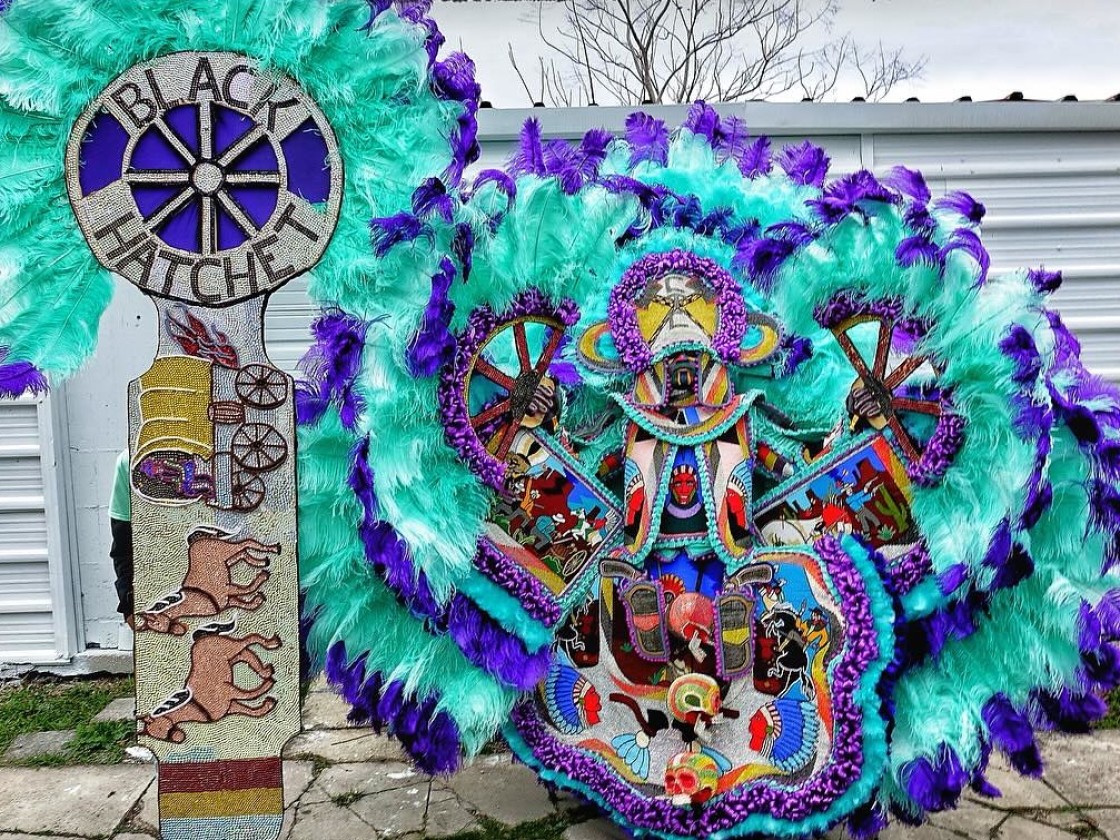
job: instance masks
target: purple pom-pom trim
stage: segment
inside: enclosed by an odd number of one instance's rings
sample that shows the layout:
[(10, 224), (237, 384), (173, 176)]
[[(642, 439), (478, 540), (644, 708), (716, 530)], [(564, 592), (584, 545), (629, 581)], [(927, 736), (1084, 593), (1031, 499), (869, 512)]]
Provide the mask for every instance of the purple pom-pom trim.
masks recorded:
[(900, 597), (906, 595), (919, 585), (925, 578), (933, 572), (932, 559), (924, 542), (919, 542), (907, 552), (892, 562), (887, 569), (887, 588), (893, 594)]
[(461, 751), (460, 735), (456, 722), (444, 711), (436, 711), (438, 696), (431, 696), (421, 700), (406, 695), (404, 684), (398, 681), (387, 684), (381, 672), (367, 670), (364, 654), (349, 663), (344, 641), (336, 641), (328, 651), (325, 664), (325, 673), (330, 684), (338, 688), (351, 709), (349, 721), (356, 724), (370, 724), (378, 732), (384, 730), (398, 739), (422, 771), (431, 775), (451, 774), (459, 768)]
[(549, 627), (557, 626), (563, 615), (563, 608), (544, 585), (536, 578), (502, 552), (489, 540), (481, 539), (473, 562), (476, 569), (517, 599), (531, 616)]
[(800, 787), (759, 783), (728, 791), (695, 810), (676, 807), (668, 800), (640, 795), (603, 762), (586, 755), (552, 736), (530, 699), (513, 708), (512, 722), (539, 764), (596, 793), (603, 803), (631, 826), (676, 835), (704, 837), (735, 828), (754, 815), (762, 815), (793, 824), (824, 811), (857, 782), (863, 772), (864, 714), (857, 698), (862, 676), (880, 656), (871, 602), (857, 568), (836, 539), (826, 536), (815, 543), (815, 549), (836, 585), (849, 644), (843, 658), (834, 664), (833, 699), (835, 730), (832, 752), (827, 765)]
[(568, 328), (579, 320), (579, 310), (573, 301), (567, 299), (554, 306), (538, 289), (529, 289), (516, 296), (510, 306), (499, 315), (486, 305), (479, 307), (472, 312), (465, 328), (456, 338), (457, 347), (450, 363), (444, 367), (438, 392), (441, 416), (443, 421), (446, 441), (483, 482), (499, 492), (504, 489), (505, 464), (493, 456), (484, 446), (472, 424), (464, 390), (472, 360), (484, 343), (501, 324), (522, 316), (533, 315), (556, 319)]
[(646, 256), (629, 267), (611, 292), (608, 307), (608, 317), (612, 336), (622, 361), (634, 372), (641, 372), (649, 367), (653, 359), (652, 352), (639, 331), (635, 302), (651, 283), (670, 274), (681, 273), (703, 280), (714, 293), (719, 313), (716, 333), (712, 342), (713, 351), (725, 361), (734, 364), (740, 359), (740, 347), (748, 326), (748, 316), (740, 285), (729, 272), (713, 260), (679, 249)]

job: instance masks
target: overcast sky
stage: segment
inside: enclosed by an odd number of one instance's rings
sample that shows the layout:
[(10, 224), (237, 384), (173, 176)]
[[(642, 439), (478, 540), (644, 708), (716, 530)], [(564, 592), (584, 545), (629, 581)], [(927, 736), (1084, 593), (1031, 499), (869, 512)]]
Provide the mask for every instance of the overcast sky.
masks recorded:
[[(839, 0), (841, 8), (832, 34), (852, 33), (861, 44), (905, 48), (908, 56), (928, 58), (923, 78), (896, 88), (887, 100), (901, 100), (914, 95), (925, 101), (950, 101), (967, 94), (977, 100), (1002, 98), (1015, 89), (1029, 98), (1052, 99), (1071, 93), (1082, 99), (1102, 99), (1120, 93), (1120, 0)], [(523, 69), (534, 66), (537, 56), (548, 53), (537, 32), (537, 12), (541, 10), (545, 29), (555, 31), (563, 20), (562, 3), (525, 0), (434, 0), (433, 12), (450, 46), (466, 50), (477, 63), (484, 97), (498, 107), (518, 107), (530, 104), (507, 59), (507, 43), (513, 43)], [(837, 91), (843, 101), (859, 92), (850, 87)]]

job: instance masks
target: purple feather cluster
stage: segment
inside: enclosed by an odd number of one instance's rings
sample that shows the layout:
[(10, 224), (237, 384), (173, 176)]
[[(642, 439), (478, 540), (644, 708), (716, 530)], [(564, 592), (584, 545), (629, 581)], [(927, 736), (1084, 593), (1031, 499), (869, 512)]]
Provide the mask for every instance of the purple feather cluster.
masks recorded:
[(349, 719), (353, 724), (369, 724), (379, 733), (383, 731), (397, 739), (423, 772), (433, 775), (451, 774), (459, 768), (461, 751), (460, 736), (456, 722), (444, 711), (437, 711), (438, 695), (421, 699), (409, 696), (402, 681), (386, 682), (382, 673), (366, 668), (366, 653), (349, 662), (344, 641), (336, 641), (328, 651), (325, 663), (325, 673), (330, 684), (336, 687), (351, 708)]
[(359, 529), (367, 561), (397, 598), (428, 631), (450, 637), (468, 660), (511, 687), (525, 691), (532, 689), (546, 674), (549, 658), (548, 647), (532, 652), (528, 651), (520, 639), (505, 629), (462, 593), (456, 593), (442, 606), (432, 593), (425, 574), (414, 566), (405, 542), (391, 525), (379, 518), (375, 492), (373, 471), (368, 462), (369, 440), (367, 436), (356, 450), (349, 483), (363, 509), (363, 519)]
[(543, 141), (539, 122), (534, 118), (526, 121), (522, 129), (518, 148), (509, 161), (509, 172), (515, 176), (530, 175), (556, 178), (567, 195), (575, 194), (586, 185), (594, 183), (598, 180), (600, 168), (606, 158), (608, 147), (614, 136), (604, 129), (593, 129), (587, 132), (577, 146), (562, 140)]
[(926, 265), (944, 273), (948, 258), (954, 252), (959, 251), (971, 257), (978, 265), (976, 285), (981, 285), (986, 281), (990, 266), (990, 256), (973, 228), (979, 225), (985, 214), (985, 207), (966, 193), (955, 191), (932, 201), (933, 209), (954, 213), (962, 218), (964, 226), (955, 228), (942, 244), (936, 241), (938, 226), (930, 210), (931, 193), (920, 172), (896, 166), (882, 181), (908, 199), (903, 209), (903, 219), (914, 233), (900, 242), (895, 251), (896, 261), (903, 267)]
[(298, 364), (309, 380), (297, 385), (295, 397), (297, 422), (302, 425), (315, 425), (331, 404), (338, 406), (340, 421), (346, 429), (353, 430), (365, 404), (355, 387), (361, 364), (361, 358), (369, 324), (340, 310), (331, 310), (315, 321), (311, 327), (315, 342)]
[(16, 398), (26, 394), (39, 394), (48, 392), (48, 384), (45, 376), (32, 363), (25, 361), (7, 361), (11, 349), (0, 345), (0, 398)]
[(408, 367), (412, 375), (418, 377), (432, 376), (451, 359), (455, 350), (455, 337), (450, 331), (450, 323), (456, 309), (449, 296), (451, 285), (457, 274), (456, 268), (449, 258), (444, 257), (437, 272), (432, 278), (431, 292), (421, 320), (421, 326), (410, 343), (407, 352)]

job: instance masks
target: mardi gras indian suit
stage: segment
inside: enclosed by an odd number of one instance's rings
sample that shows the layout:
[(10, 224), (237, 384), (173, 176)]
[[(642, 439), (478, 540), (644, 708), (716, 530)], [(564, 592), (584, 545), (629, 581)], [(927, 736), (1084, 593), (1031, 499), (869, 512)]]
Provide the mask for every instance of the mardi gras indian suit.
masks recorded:
[[(633, 114), (618, 134), (596, 128), (576, 142), (546, 139), (530, 120), (506, 166), (463, 176), (477, 157), (478, 89), (468, 57), (448, 54), (424, 3), (374, 0), (0, 0), (0, 394), (20, 395), (72, 374), (91, 355), (117, 273), (153, 297), (160, 336), (153, 372), (133, 385), (133, 495), (143, 618), (136, 645), (147, 742), (160, 756), (161, 832), (192, 840), (216, 825), (266, 840), (282, 826), (280, 745), (298, 727), (298, 642), (352, 706), (351, 720), (388, 731), (426, 773), (451, 774), (500, 732), (541, 779), (584, 796), (637, 837), (816, 836), (842, 821), (857, 839), (956, 805), (965, 788), (996, 797), (984, 774), (994, 749), (1026, 776), (1043, 772), (1035, 730), (1086, 731), (1120, 677), (1113, 641), (1120, 633), (1120, 396), (1081, 365), (1077, 342), (1047, 302), (1062, 278), (1051, 270), (992, 273), (979, 232), (984, 206), (960, 192), (937, 197), (912, 169), (830, 175), (826, 152), (808, 142), (779, 149), (700, 102), (675, 131), (651, 114)], [(268, 293), (301, 272), (321, 310), (299, 384), (269, 362), (260, 331)], [(153, 433), (175, 417), (189, 417), (190, 447)], [(236, 663), (251, 662), (256, 688), (232, 686)]]

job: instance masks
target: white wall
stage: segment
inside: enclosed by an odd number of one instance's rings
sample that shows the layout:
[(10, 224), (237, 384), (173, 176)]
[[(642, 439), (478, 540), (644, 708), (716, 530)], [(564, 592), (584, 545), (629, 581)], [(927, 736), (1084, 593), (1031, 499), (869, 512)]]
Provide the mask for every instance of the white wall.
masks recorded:
[[(990, 208), (984, 231), (996, 270), (1041, 265), (1066, 271), (1067, 283), (1057, 298), (1058, 306), (1084, 341), (1087, 360), (1095, 370), (1120, 381), (1120, 105), (1010, 104), (1002, 105), (748, 105), (727, 109), (745, 117), (753, 129), (784, 141), (810, 136), (825, 146), (834, 159), (834, 171), (849, 171), (862, 166), (881, 171), (901, 162), (924, 170), (934, 192), (964, 187)], [(67, 520), (71, 524), (70, 561), (81, 590), (84, 644), (115, 648), (119, 631), (108, 551), (107, 507), (113, 462), (125, 441), (126, 415), (124, 400), (127, 382), (146, 369), (154, 352), (155, 332), (152, 306), (123, 281), (103, 322), (99, 350), (89, 366), (63, 387), (69, 470), (61, 479), (68, 497)], [(483, 167), (499, 162), (508, 153), (521, 121), (528, 116), (540, 117), (546, 136), (575, 136), (594, 124), (620, 129), (627, 111), (604, 108), (567, 111), (482, 111)], [(301, 352), (311, 311), (299, 285), (292, 284), (273, 297), (266, 332), (274, 360), (290, 370)], [(663, 115), (671, 124), (681, 121), (683, 109), (666, 109)]]

